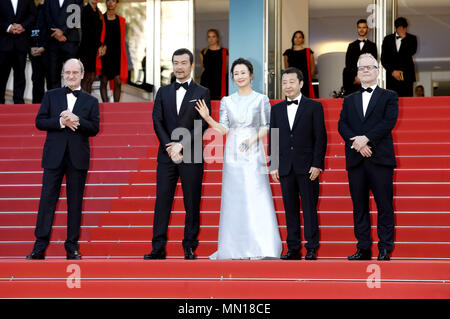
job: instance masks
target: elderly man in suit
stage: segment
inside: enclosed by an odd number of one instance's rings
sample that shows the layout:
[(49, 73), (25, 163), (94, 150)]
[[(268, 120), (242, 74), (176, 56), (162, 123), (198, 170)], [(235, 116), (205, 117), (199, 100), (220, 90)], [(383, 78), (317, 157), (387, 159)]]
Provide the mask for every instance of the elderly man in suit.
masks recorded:
[(172, 62), (176, 81), (169, 85), (161, 87), (156, 94), (153, 112), (153, 125), (160, 144), (157, 159), (157, 189), (153, 227), (152, 251), (144, 256), (144, 259), (164, 259), (166, 255), (165, 248), (167, 241), (167, 231), (177, 182), (180, 177), (183, 191), (186, 213), (183, 244), (185, 259), (195, 259), (194, 252), (198, 244), (197, 238), (200, 227), (200, 204), (203, 175), (202, 137), (208, 125), (201, 117), (195, 107), (197, 100), (204, 99), (210, 110), (210, 102), (208, 89), (199, 85), (192, 80), (191, 74), (193, 66), (193, 54), (187, 49), (178, 49), (173, 53)]
[(378, 219), (377, 230), (379, 239), (378, 246), (379, 251), (378, 260), (389, 260), (394, 246), (394, 226), (393, 191), (393, 173), (396, 163), (392, 133), (398, 119), (398, 96), (395, 92), (377, 87), (378, 64), (375, 58), (369, 54), (362, 54), (358, 61), (358, 76), (361, 80), (362, 90), (345, 97), (338, 124), (338, 130), (345, 143), (346, 167), (348, 172), (349, 186), (353, 205), (354, 231), (357, 241), (357, 252), (347, 258), (351, 260), (370, 260), (372, 243), (371, 234), (371, 225), (369, 203), (369, 193), (371, 189), (378, 209)]
[(33, 0), (2, 0), (0, 3), (0, 104), (4, 104), (6, 87), (11, 69), (14, 71), (13, 100), (15, 104), (24, 104), (24, 94), (26, 83), (25, 73), (26, 59), (29, 48), (28, 36), (34, 23), (36, 16), (36, 8)]
[(400, 17), (395, 20), (395, 26), (396, 32), (385, 37), (382, 44), (381, 62), (386, 71), (386, 88), (397, 92), (400, 97), (413, 97), (413, 85), (416, 80), (415, 67), (413, 60), (413, 56), (417, 50), (417, 36), (407, 33), (408, 24), (406, 18)]
[(36, 118), (36, 127), (40, 130), (47, 131), (47, 136), (43, 150), (42, 165), (44, 169), (42, 190), (35, 233), (36, 241), (33, 250), (27, 259), (44, 259), (46, 249), (49, 243), (54, 214), (59, 197), (62, 179), (66, 175), (66, 187), (68, 211), (67, 226), (67, 239), (64, 245), (67, 253), (67, 259), (81, 259), (78, 242), (80, 233), (83, 193), (88, 170), (90, 157), (89, 138), (96, 135), (99, 130), (99, 105), (97, 99), (86, 93), (80, 91), (80, 86), (84, 73), (82, 62), (75, 59), (70, 59), (63, 65), (63, 75), (66, 86), (62, 88), (47, 91), (44, 97)]
[[(286, 216), (288, 252), (280, 258), (284, 260), (296, 260), (301, 259), (300, 250), (301, 246), (300, 225), (300, 197), (303, 210), (304, 228), (307, 252), (305, 260), (316, 260), (316, 253), (319, 246), (319, 231), (317, 209), (319, 193), (319, 174), (324, 168), (324, 161), (327, 143), (327, 137), (322, 104), (306, 97), (301, 94), (301, 89), (303, 85), (303, 75), (301, 71), (295, 68), (289, 68), (282, 72), (282, 89), (286, 96), (286, 100), (274, 105), (271, 110), (270, 125), (269, 151), (271, 156), (271, 176), (276, 182), (280, 181)], [(279, 137), (278, 153), (272, 141), (276, 129), (278, 129)]]

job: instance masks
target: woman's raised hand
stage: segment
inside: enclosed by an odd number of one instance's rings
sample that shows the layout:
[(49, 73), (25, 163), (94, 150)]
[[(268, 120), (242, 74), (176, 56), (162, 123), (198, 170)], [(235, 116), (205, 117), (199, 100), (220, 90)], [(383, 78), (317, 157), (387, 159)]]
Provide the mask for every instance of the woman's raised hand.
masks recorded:
[(200, 115), (203, 119), (207, 120), (209, 116), (209, 110), (204, 100), (202, 99), (200, 100), (198, 100), (195, 107), (197, 111), (198, 111)]

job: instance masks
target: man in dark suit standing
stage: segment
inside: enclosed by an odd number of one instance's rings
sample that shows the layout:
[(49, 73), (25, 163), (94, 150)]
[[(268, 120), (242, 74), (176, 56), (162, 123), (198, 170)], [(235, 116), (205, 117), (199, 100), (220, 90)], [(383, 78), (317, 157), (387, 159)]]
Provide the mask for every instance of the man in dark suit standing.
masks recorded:
[(4, 0), (0, 2), (0, 96), (0, 104), (5, 104), (5, 92), (11, 68), (14, 72), (14, 77), (13, 100), (15, 104), (24, 104), (24, 94), (26, 82), (25, 75), (26, 58), (29, 47), (28, 38), (30, 30), (36, 18), (36, 8), (33, 0)]
[(378, 63), (371, 54), (363, 54), (358, 61), (358, 76), (361, 80), (362, 88), (360, 92), (353, 93), (344, 99), (343, 106), (338, 124), (338, 130), (345, 142), (346, 168), (348, 172), (349, 186), (353, 205), (354, 231), (357, 242), (357, 250), (355, 254), (348, 257), (349, 260), (371, 260), (371, 225), (369, 203), (369, 193), (371, 189), (378, 208), (378, 221), (377, 228), (379, 240), (378, 245), (379, 252), (377, 260), (389, 260), (394, 244), (393, 176), (393, 172), (396, 165), (392, 132), (396, 124), (398, 116), (398, 96), (395, 92), (377, 87)]
[(47, 89), (61, 88), (61, 71), (64, 61), (77, 57), (79, 45), (81, 38), (81, 12), (83, 5), (83, 0), (54, 0), (52, 1), (45, 1), (44, 6), (45, 17), (47, 28), (46, 32), (49, 37), (46, 48), (46, 59), (48, 79), (47, 85)]
[(413, 85), (416, 80), (415, 67), (413, 60), (413, 56), (417, 50), (417, 36), (407, 33), (408, 24), (406, 18), (400, 17), (395, 20), (395, 26), (396, 32), (385, 37), (382, 44), (381, 62), (386, 71), (386, 88), (397, 92), (400, 97), (413, 97)]
[(81, 62), (75, 59), (70, 59), (63, 65), (63, 74), (66, 87), (47, 91), (36, 118), (36, 127), (41, 130), (47, 131), (47, 137), (44, 145), (42, 163), (44, 169), (42, 190), (35, 233), (36, 241), (32, 252), (26, 259), (44, 259), (46, 249), (49, 243), (54, 214), (59, 197), (62, 179), (66, 175), (66, 185), (68, 212), (67, 239), (64, 245), (67, 253), (67, 259), (81, 259), (78, 243), (80, 232), (83, 194), (90, 160), (89, 137), (97, 135), (99, 128), (99, 105), (97, 99), (86, 93), (80, 91), (80, 84), (84, 74), (83, 66)]
[[(307, 253), (304, 259), (311, 260), (316, 259), (316, 252), (319, 246), (319, 231), (317, 211), (317, 206), (319, 194), (319, 174), (324, 168), (324, 160), (326, 151), (327, 137), (322, 106), (320, 102), (302, 96), (301, 91), (303, 84), (303, 75), (301, 71), (295, 68), (288, 68), (282, 74), (282, 88), (287, 100), (274, 105), (271, 110), (270, 125), (269, 151), (271, 156), (270, 174), (276, 182), (280, 181), (286, 216), (288, 252), (280, 258), (286, 260), (292, 259), (296, 260), (301, 259), (300, 250), (301, 246), (300, 227), (300, 197), (303, 210), (304, 228)], [(278, 129), (279, 139), (274, 138)]]
[(175, 51), (172, 57), (173, 69), (177, 81), (159, 89), (155, 98), (153, 113), (153, 123), (156, 134), (160, 143), (157, 160), (157, 189), (153, 227), (152, 251), (144, 256), (144, 259), (164, 259), (166, 255), (165, 248), (167, 241), (167, 232), (177, 181), (181, 179), (186, 214), (183, 244), (185, 259), (195, 259), (194, 252), (198, 244), (197, 238), (200, 227), (200, 205), (203, 170), (202, 137), (208, 125), (201, 117), (195, 107), (197, 100), (204, 99), (210, 110), (210, 101), (208, 89), (196, 84), (191, 77), (193, 65), (193, 54), (188, 49), (180, 49)]
[(377, 49), (376, 44), (368, 39), (368, 34), (369, 30), (366, 19), (361, 19), (357, 21), (357, 29), (358, 39), (353, 42), (349, 44), (346, 54), (345, 65), (343, 72), (343, 84), (345, 92), (345, 95), (347, 95), (357, 91), (361, 88), (361, 84), (359, 79), (357, 75), (357, 62), (360, 55), (364, 53), (368, 53), (372, 54), (377, 59)]

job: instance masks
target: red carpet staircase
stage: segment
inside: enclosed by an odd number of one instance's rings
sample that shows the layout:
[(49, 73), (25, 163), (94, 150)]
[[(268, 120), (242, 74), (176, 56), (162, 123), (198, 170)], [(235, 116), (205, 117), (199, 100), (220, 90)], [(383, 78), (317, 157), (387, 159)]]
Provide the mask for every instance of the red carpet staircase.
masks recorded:
[[(301, 298), (306, 287), (315, 294), (303, 296), (313, 298), (368, 297), (391, 298), (401, 297), (432, 298), (450, 298), (450, 117), (450, 97), (440, 98), (405, 98), (400, 100), (400, 118), (394, 133), (398, 163), (394, 178), (396, 231), (395, 248), (390, 263), (372, 262), (382, 267), (382, 289), (368, 289), (366, 283), (371, 263), (349, 263), (344, 259), (355, 250), (351, 202), (345, 169), (344, 147), (337, 131), (337, 122), (342, 100), (323, 100), (328, 136), (326, 171), (322, 174), (319, 205), (320, 245), (317, 262), (245, 261), (212, 262), (205, 259), (217, 248), (221, 185), (221, 163), (206, 164), (201, 211), (200, 243), (197, 252), (199, 260), (192, 262), (184, 261), (181, 245), (184, 221), (184, 209), (181, 187), (177, 189), (169, 231), (168, 261), (144, 262), (141, 257), (151, 249), (153, 213), (156, 189), (156, 155), (158, 143), (152, 127), (152, 103), (101, 104), (101, 132), (91, 140), (92, 158), (85, 194), (83, 221), (80, 249), (85, 260), (81, 262), (83, 285), (91, 288), (78, 293), (66, 288), (67, 266), (63, 244), (66, 236), (65, 190), (63, 186), (54, 223), (54, 227), (46, 261), (26, 261), (22, 259), (31, 251), (34, 240), (34, 230), (41, 187), (42, 171), (40, 161), (45, 134), (34, 127), (38, 105), (0, 105), (0, 297), (53, 297), (57, 296), (112, 297), (196, 297)], [(287, 238), (280, 187), (273, 183), (272, 188), (282, 240)], [(374, 245), (373, 253), (376, 257), (376, 206), (372, 197), (371, 204)], [(44, 295), (33, 294), (38, 288), (47, 285), (48, 290)], [(213, 117), (218, 118), (218, 102), (213, 104)], [(285, 290), (272, 289), (282, 284)]]

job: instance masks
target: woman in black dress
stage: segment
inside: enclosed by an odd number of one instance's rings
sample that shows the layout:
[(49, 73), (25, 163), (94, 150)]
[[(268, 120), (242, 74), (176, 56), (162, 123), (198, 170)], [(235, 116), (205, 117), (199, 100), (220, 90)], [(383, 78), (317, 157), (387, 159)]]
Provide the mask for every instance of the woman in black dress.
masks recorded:
[(286, 70), (289, 67), (294, 67), (302, 71), (304, 78), (304, 82), (303, 86), (301, 90), (302, 94), (308, 97), (313, 98), (315, 97), (311, 79), (312, 79), (315, 73), (315, 64), (314, 60), (313, 51), (308, 48), (304, 48), (304, 35), (302, 31), (296, 31), (293, 35), (291, 40), (292, 44), (291, 48), (286, 50), (283, 54), (284, 58), (284, 65)]
[(203, 72), (201, 76), (200, 84), (209, 89), (210, 93), (210, 100), (220, 100), (222, 97), (227, 95), (228, 87), (228, 79), (227, 75), (228, 63), (228, 49), (220, 47), (220, 40), (218, 31), (215, 29), (210, 29), (207, 33), (208, 47), (203, 49), (201, 52), (200, 59)]
[(100, 39), (103, 22), (102, 24), (103, 15), (97, 6), (98, 0), (89, 0), (89, 2), (83, 9), (81, 17), (81, 23), (82, 37), (79, 50), (79, 57), (85, 68), (85, 73), (81, 85), (83, 91), (91, 93), (93, 83), (96, 76), (96, 59), (99, 47), (101, 46)]
[[(106, 0), (107, 10), (104, 16), (104, 28), (105, 26), (103, 44), (99, 50), (99, 55), (101, 58), (101, 64), (100, 91), (103, 102), (108, 102), (107, 87), (108, 81), (113, 80), (113, 94), (114, 102), (119, 102), (121, 93), (121, 70), (123, 62), (121, 58), (121, 47), (124, 40), (122, 34), (120, 21), (120, 17), (116, 14), (116, 10), (119, 0)], [(127, 63), (125, 59), (125, 64)]]

